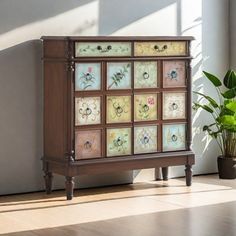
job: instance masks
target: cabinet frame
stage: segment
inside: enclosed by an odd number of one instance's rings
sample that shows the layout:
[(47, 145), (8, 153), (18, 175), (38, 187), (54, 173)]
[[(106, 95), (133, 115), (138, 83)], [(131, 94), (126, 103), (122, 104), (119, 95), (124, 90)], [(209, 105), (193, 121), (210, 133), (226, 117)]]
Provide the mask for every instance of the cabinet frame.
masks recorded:
[[(195, 162), (194, 154), (191, 149), (192, 136), (191, 125), (192, 127), (191, 110), (191, 67), (190, 44), (193, 38), (185, 36), (177, 37), (144, 37), (140, 36), (134, 37), (117, 37), (113, 36), (83, 37), (66, 37), (48, 36), (42, 37), (43, 45), (43, 55), (44, 99), (44, 154), (42, 158), (45, 175), (45, 184), (47, 193), (51, 193), (52, 189), (52, 178), (54, 173), (65, 176), (66, 180), (66, 195), (68, 200), (73, 198), (74, 181), (74, 177), (80, 175), (97, 174), (107, 172), (151, 168), (155, 168), (158, 170), (161, 166), (164, 180), (168, 179), (167, 173), (166, 169), (170, 166), (186, 165), (186, 185), (190, 187), (192, 176), (192, 166)], [(131, 127), (132, 144), (135, 126), (148, 126), (150, 125), (157, 125), (158, 141), (157, 145), (158, 149), (156, 153), (135, 154), (124, 156), (106, 157), (106, 129), (118, 127)], [(151, 121), (142, 121), (134, 122), (134, 112), (132, 112), (132, 121), (128, 123), (112, 123), (106, 124), (106, 97), (118, 95), (131, 95), (132, 106), (132, 111), (134, 110), (134, 94), (146, 94), (157, 93), (158, 105), (157, 120)], [(131, 42), (131, 57), (97, 57), (75, 57), (75, 42)], [(103, 157), (91, 159), (87, 159), (79, 160), (75, 159), (75, 131), (101, 129), (102, 131), (102, 153)], [(135, 57), (134, 46), (134, 42), (152, 42), (154, 41), (182, 41), (186, 42), (186, 55), (182, 56), (141, 56)], [(75, 97), (90, 97), (101, 96), (102, 121), (100, 125), (83, 125), (75, 126)], [(101, 90), (79, 91), (75, 91), (75, 63), (101, 63)], [(106, 90), (107, 76), (107, 62), (131, 62), (131, 89), (111, 90)], [(166, 152), (162, 152), (162, 125), (169, 123), (186, 123), (186, 150)], [(163, 92), (171, 92), (173, 91), (186, 92), (186, 119), (162, 120)], [(158, 88), (134, 88), (134, 61), (156, 61), (158, 70)], [(186, 69), (186, 86), (182, 87), (163, 87), (163, 60), (181, 60), (185, 61)], [(56, 135), (55, 141), (52, 137)], [(133, 146), (132, 146), (132, 153), (134, 153)]]

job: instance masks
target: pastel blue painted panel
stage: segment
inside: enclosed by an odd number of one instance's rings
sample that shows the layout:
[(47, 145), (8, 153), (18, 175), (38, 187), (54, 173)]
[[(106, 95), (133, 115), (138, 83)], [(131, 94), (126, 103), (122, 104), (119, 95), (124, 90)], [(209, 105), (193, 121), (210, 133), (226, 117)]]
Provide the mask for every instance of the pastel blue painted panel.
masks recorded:
[(107, 63), (107, 88), (108, 90), (121, 89), (130, 89), (131, 87), (131, 63), (129, 62), (123, 62), (121, 63)]
[(182, 150), (186, 149), (186, 125), (184, 124), (167, 124), (163, 125), (163, 151), (171, 151)]
[(75, 89), (76, 91), (93, 90), (100, 90), (101, 88), (101, 64), (99, 63), (76, 63), (75, 68)]

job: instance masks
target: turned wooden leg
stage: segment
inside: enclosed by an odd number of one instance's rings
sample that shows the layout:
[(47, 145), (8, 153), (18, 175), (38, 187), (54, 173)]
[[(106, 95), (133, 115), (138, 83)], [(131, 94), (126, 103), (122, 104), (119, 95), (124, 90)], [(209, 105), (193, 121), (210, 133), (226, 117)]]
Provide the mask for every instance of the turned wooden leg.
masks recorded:
[(44, 175), (45, 183), (46, 193), (49, 194), (52, 192), (52, 182), (53, 176), (51, 172), (49, 172), (45, 171), (45, 177)]
[(74, 184), (74, 177), (72, 177), (66, 176), (66, 183), (65, 181), (66, 185), (66, 190), (67, 200), (72, 200), (73, 196)]
[(158, 167), (159, 168), (155, 168), (155, 180), (158, 180), (156, 181), (161, 180), (161, 177), (160, 168)]
[(168, 167), (162, 167), (162, 174), (163, 180), (168, 180)]
[(186, 167), (185, 171), (186, 177), (186, 184), (187, 186), (191, 186), (192, 182), (192, 167), (193, 166), (189, 165), (184, 166)]

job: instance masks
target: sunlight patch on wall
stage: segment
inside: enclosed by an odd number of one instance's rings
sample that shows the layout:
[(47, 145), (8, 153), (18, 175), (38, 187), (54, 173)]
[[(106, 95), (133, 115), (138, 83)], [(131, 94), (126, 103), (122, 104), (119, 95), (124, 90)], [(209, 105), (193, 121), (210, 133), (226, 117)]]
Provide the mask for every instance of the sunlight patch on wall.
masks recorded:
[(99, 1), (97, 0), (69, 11), (65, 12), (54, 17), (49, 18), (45, 20), (39, 21), (22, 26), (15, 29), (6, 33), (0, 35), (0, 50), (5, 49), (29, 40), (39, 39), (43, 35), (97, 35), (98, 29)]
[(172, 36), (177, 34), (176, 17), (177, 19), (177, 4), (175, 3), (170, 5), (166, 7), (140, 19), (131, 24), (127, 25), (127, 26), (120, 29), (113, 33), (112, 35), (144, 35), (148, 36), (167, 35)]

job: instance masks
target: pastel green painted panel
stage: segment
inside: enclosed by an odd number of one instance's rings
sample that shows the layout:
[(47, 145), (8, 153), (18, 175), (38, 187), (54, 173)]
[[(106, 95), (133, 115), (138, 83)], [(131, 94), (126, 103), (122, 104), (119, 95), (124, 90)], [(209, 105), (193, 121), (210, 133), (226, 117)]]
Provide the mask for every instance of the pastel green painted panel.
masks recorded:
[(163, 64), (163, 87), (184, 87), (186, 84), (186, 74), (185, 61), (181, 61), (177, 60), (178, 61), (164, 61)]
[(121, 63), (107, 63), (107, 88), (108, 90), (123, 89), (130, 89), (131, 87), (131, 63), (129, 62), (123, 62)]
[(101, 122), (101, 98), (99, 97), (77, 97), (79, 98), (75, 98), (75, 125), (83, 125), (96, 124), (100, 124)]
[(118, 56), (122, 56), (126, 57), (127, 56), (131, 56), (131, 42), (76, 42), (75, 45), (75, 56), (78, 57), (103, 57)]
[(106, 113), (107, 117), (107, 123), (114, 123), (131, 122), (131, 96), (108, 96), (107, 99), (107, 109)]
[(157, 150), (157, 126), (145, 126), (143, 127), (134, 127), (134, 152), (135, 154), (142, 153), (147, 153), (156, 152)]
[(94, 158), (101, 157), (101, 151), (102, 147), (101, 142), (101, 130), (83, 130), (79, 131), (76, 131), (75, 134), (75, 151), (76, 159), (81, 159)]
[(185, 119), (186, 117), (186, 93), (182, 92), (166, 92), (164, 93), (163, 94), (163, 119)]
[(76, 63), (75, 66), (75, 89), (76, 91), (93, 90), (100, 90), (101, 88), (101, 64), (99, 63)]
[(134, 95), (134, 120), (137, 121), (153, 120), (157, 120), (157, 94), (140, 94), (138, 95)]
[(184, 124), (167, 124), (163, 125), (163, 151), (171, 151), (182, 150), (186, 149), (186, 125)]
[(134, 88), (155, 88), (158, 86), (157, 77), (157, 62), (134, 62)]
[(131, 153), (131, 128), (113, 128), (111, 129), (107, 129), (107, 156), (115, 156), (130, 155)]

